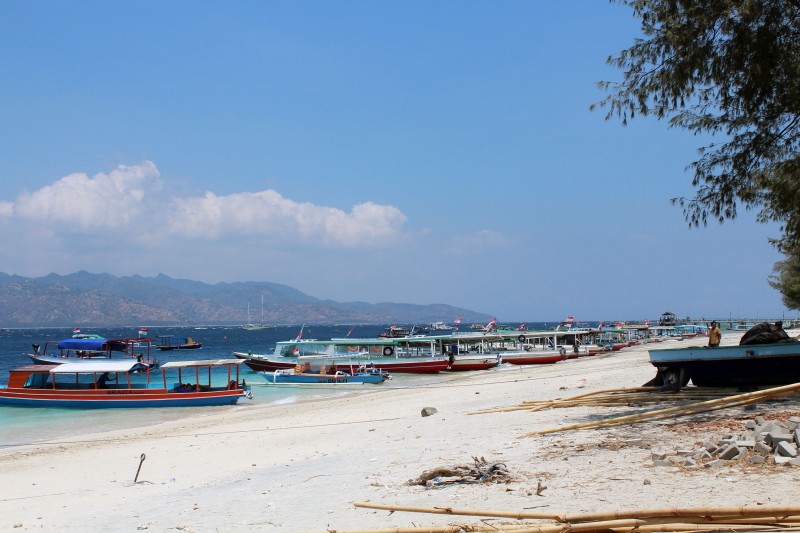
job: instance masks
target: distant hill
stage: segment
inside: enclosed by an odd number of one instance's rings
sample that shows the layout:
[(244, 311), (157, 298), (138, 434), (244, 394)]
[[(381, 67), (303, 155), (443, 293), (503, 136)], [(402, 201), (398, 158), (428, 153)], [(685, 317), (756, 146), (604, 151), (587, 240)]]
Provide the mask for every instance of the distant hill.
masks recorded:
[(318, 299), (286, 285), (267, 282), (243, 282), (208, 284), (196, 281), (171, 278), (162, 274), (151, 278), (139, 276), (119, 277), (108, 274), (97, 274), (81, 271), (64, 276), (53, 274), (38, 278), (30, 278), (0, 273), (0, 327), (42, 327), (174, 325), (236, 325), (246, 323), (248, 318), (247, 307), (250, 303), (250, 321), (261, 322), (261, 294), (264, 298), (264, 323), (273, 325), (310, 324), (425, 324), (437, 321), (451, 322), (458, 316), (466, 322), (487, 322), (489, 315), (443, 304), (420, 305), (399, 303), (338, 302)]

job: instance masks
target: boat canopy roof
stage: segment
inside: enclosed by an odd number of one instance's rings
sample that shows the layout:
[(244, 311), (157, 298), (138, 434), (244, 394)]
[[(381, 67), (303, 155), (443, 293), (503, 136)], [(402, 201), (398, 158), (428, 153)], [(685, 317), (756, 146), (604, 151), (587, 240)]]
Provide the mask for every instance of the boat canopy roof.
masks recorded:
[(75, 373), (94, 373), (117, 372), (129, 372), (141, 364), (135, 360), (113, 361), (115, 360), (103, 360), (95, 362), (66, 363), (58, 365), (49, 371), (54, 374)]
[(165, 363), (161, 365), (161, 369), (178, 368), (201, 367), (215, 366), (238, 365), (242, 364), (246, 360), (240, 359), (221, 359), (217, 360), (206, 360), (184, 361), (173, 361)]
[(59, 341), (57, 345), (58, 349), (65, 350), (101, 351), (106, 351), (106, 339), (80, 338), (71, 338)]

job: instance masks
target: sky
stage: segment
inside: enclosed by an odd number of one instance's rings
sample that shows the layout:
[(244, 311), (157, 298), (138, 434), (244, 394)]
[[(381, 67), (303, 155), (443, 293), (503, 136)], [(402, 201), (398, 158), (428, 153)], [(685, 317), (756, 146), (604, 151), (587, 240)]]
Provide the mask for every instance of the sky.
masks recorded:
[(767, 280), (780, 256), (767, 240), (780, 235), (778, 226), (761, 224), (742, 208), (736, 220), (692, 230), (670, 198), (694, 196), (688, 166), (707, 141), (653, 119), (637, 117), (626, 126), (589, 107), (607, 95), (596, 82), (621, 80), (621, 73), (605, 62), (640, 37), (639, 23), (627, 6), (595, 0), (552, 2), (529, 0), (287, 1), (73, 1), (8, 0), (0, 6), (0, 272), (32, 277), (85, 271), (118, 275), (167, 276), (206, 282), (265, 281), (289, 285), (315, 297), (339, 301), (444, 303), (494, 315), (501, 321), (608, 320), (654, 319), (667, 310), (688, 317), (793, 318)]

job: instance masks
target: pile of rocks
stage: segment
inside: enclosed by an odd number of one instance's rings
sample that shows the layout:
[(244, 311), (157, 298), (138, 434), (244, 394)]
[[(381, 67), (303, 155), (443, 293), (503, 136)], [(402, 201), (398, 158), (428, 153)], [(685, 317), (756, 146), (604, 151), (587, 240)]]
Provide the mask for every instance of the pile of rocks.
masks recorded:
[(708, 468), (719, 467), (730, 461), (744, 460), (752, 464), (783, 464), (791, 466), (800, 466), (800, 455), (798, 451), (800, 444), (800, 417), (792, 417), (783, 422), (774, 420), (767, 420), (760, 416), (746, 422), (744, 432), (737, 435), (728, 435), (716, 441), (710, 441), (697, 449), (690, 450), (678, 449), (673, 454), (661, 453), (652, 453), (653, 466), (680, 466), (687, 467), (702, 466)]

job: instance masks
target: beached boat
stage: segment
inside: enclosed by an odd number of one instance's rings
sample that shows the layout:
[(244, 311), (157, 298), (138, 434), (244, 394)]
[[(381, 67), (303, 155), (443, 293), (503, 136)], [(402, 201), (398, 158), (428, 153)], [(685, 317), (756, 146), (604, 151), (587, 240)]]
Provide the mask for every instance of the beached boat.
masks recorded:
[(146, 338), (134, 338), (106, 339), (102, 337), (74, 337), (58, 341), (47, 341), (42, 349), (39, 344), (32, 344), (33, 352), (27, 355), (37, 364), (49, 365), (69, 363), (89, 363), (101, 360), (133, 360), (139, 363), (144, 370), (152, 370), (158, 367), (159, 361), (151, 352), (152, 339)]
[(157, 346), (158, 349), (163, 351), (197, 349), (202, 348), (203, 344), (194, 340), (192, 337), (176, 338), (170, 335), (159, 336), (159, 340)]
[(567, 359), (566, 350), (562, 349), (558, 350), (545, 350), (539, 351), (535, 350), (529, 351), (514, 351), (506, 353), (500, 353), (501, 361), (504, 363), (519, 365), (544, 364), (553, 364)]
[(271, 371), (294, 367), (298, 357), (309, 356), (333, 358), (348, 357), (360, 365), (369, 366), (392, 373), (435, 373), (446, 370), (450, 363), (446, 356), (434, 356), (420, 352), (415, 355), (409, 345), (415, 338), (384, 338), (358, 339), (344, 338), (327, 340), (301, 339), (277, 342), (272, 355), (233, 352), (235, 356), (243, 360), (251, 369), (259, 371)]
[(450, 363), (447, 369), (449, 371), (461, 371), (484, 370), (498, 366), (501, 362), (499, 357), (493, 354), (455, 354), (450, 357)]
[(800, 342), (790, 341), (768, 344), (755, 344), (713, 347), (701, 346), (655, 350), (649, 350), (650, 363), (658, 369), (658, 375), (654, 384), (675, 388), (686, 385), (690, 379), (698, 387), (734, 387), (768, 385), (781, 385), (800, 382)]
[(312, 385), (319, 386), (334, 386), (378, 384), (392, 378), (388, 372), (379, 370), (374, 367), (362, 365), (347, 357), (306, 357), (297, 357), (297, 363), (293, 369), (282, 369), (260, 373), (270, 385), (305, 386)]
[(271, 385), (296, 386), (334, 386), (336, 387), (371, 384), (379, 384), (385, 381), (384, 377), (379, 374), (359, 373), (352, 375), (345, 372), (339, 371), (333, 374), (305, 373), (297, 373), (291, 369), (285, 369), (262, 373), (267, 383)]
[[(137, 372), (143, 367), (135, 361), (123, 361), (101, 360), (88, 363), (67, 363), (59, 365), (28, 365), (11, 370), (7, 386), (0, 388), (0, 404), (5, 405), (32, 407), (104, 408), (209, 406), (235, 404), (242, 396), (251, 397), (248, 386), (239, 377), (240, 359), (170, 362), (161, 366), (161, 377), (151, 372)], [(171, 381), (176, 371), (178, 381)], [(212, 383), (212, 374), (216, 379), (217, 383)], [(184, 379), (194, 382), (184, 383)]]

